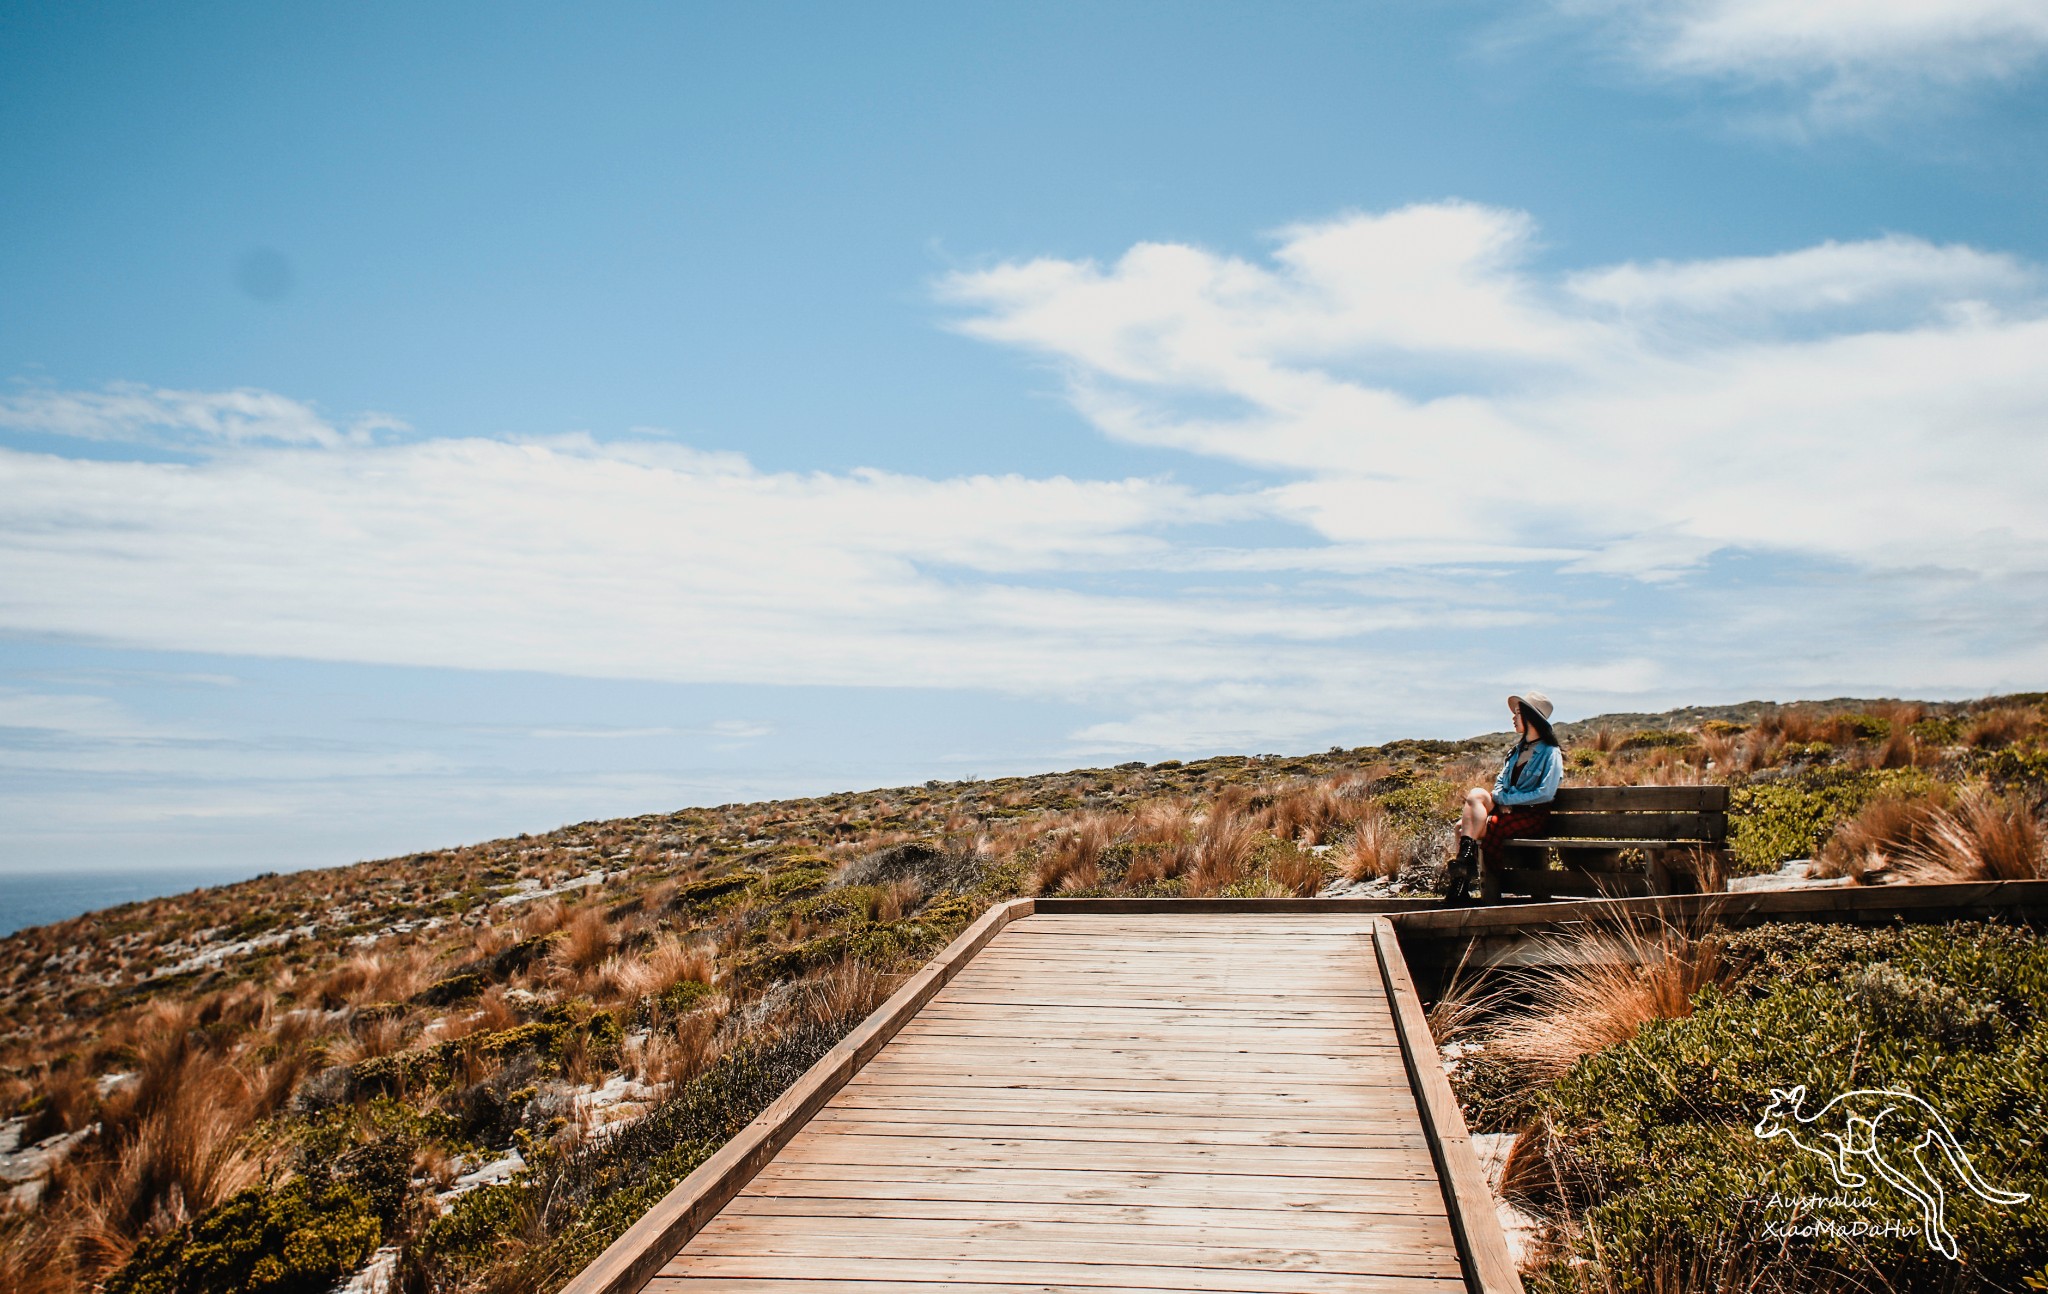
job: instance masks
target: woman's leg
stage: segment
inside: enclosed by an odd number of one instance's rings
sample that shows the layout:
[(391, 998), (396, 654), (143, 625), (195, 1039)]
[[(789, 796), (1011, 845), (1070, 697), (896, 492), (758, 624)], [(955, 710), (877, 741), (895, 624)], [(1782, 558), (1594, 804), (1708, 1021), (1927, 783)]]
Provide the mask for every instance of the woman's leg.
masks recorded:
[(1467, 792), (1462, 809), (1459, 830), (1459, 836), (1476, 840), (1482, 836), (1493, 807), (1493, 798), (1489, 789), (1474, 787)]
[(1477, 871), (1478, 841), (1484, 833), (1492, 806), (1492, 795), (1486, 788), (1473, 788), (1467, 792), (1461, 812), (1456, 854), (1448, 863), (1445, 904), (1456, 905), (1468, 902), (1469, 886)]

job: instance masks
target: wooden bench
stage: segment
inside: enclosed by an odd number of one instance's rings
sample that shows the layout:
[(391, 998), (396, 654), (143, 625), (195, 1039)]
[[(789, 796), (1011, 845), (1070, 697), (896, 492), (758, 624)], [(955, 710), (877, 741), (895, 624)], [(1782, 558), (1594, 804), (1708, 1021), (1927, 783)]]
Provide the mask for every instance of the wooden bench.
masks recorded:
[[(1482, 857), (1481, 898), (1496, 903), (1504, 891), (1545, 899), (1560, 895), (1617, 897), (1696, 892), (1726, 874), (1728, 787), (1699, 786), (1568, 787), (1558, 790), (1545, 836), (1511, 839), (1497, 857)], [(1641, 852), (1646, 862), (1641, 872), (1623, 867), (1629, 852)], [(1551, 852), (1571, 865), (1549, 866)]]

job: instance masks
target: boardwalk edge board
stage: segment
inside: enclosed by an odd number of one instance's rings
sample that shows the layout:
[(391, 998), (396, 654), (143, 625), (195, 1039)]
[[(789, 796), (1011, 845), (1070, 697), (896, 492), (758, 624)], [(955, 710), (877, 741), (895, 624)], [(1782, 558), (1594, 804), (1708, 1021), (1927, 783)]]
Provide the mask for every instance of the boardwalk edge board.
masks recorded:
[(1395, 1028), (1439, 1178), (1469, 1290), (1476, 1294), (1522, 1294), (1524, 1289), (1497, 1214), (1488, 1181), (1473, 1149), (1459, 1103), (1441, 1066), (1436, 1046), (1391, 923), (1383, 918), (1375, 923), (1371, 938), (1393, 1012)]
[(1036, 900), (1024, 898), (995, 905), (820, 1060), (749, 1125), (675, 1187), (565, 1287), (560, 1294), (638, 1294), (665, 1264), (772, 1160), (788, 1141), (983, 947), (1013, 921), (1032, 914)]

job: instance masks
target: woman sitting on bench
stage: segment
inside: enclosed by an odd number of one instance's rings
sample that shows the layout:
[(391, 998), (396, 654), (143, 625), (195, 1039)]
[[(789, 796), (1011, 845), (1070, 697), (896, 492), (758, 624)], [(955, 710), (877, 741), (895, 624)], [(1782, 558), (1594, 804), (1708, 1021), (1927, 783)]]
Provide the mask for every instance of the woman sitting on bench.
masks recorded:
[(1468, 891), (1486, 851), (1497, 851), (1508, 841), (1543, 829), (1561, 780), (1563, 756), (1549, 721), (1554, 706), (1546, 695), (1533, 690), (1507, 698), (1518, 739), (1490, 790), (1476, 787), (1467, 792), (1463, 806), (1455, 857), (1448, 863), (1446, 905), (1468, 902)]

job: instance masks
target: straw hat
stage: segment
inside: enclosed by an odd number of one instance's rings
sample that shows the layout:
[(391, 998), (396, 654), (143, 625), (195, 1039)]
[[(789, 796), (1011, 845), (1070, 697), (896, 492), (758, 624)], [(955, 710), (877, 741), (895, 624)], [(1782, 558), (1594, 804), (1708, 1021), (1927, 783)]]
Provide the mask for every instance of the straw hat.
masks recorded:
[(1508, 700), (1516, 704), (1526, 712), (1533, 711), (1547, 725), (1553, 712), (1553, 704), (1546, 694), (1535, 690), (1529, 690), (1522, 693), (1510, 695)]

